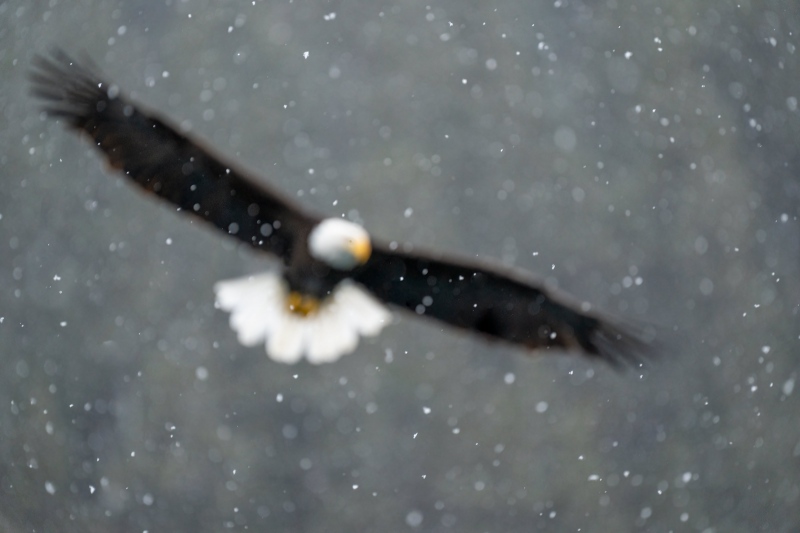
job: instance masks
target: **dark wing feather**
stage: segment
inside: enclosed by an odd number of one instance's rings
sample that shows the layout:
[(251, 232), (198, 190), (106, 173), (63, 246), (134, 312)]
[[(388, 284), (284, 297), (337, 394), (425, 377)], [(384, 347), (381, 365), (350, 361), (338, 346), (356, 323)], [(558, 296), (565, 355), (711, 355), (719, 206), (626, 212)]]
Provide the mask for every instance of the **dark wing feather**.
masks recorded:
[(514, 272), (487, 265), (460, 263), (444, 258), (397, 251), (378, 245), (368, 263), (356, 273), (355, 279), (383, 301), (457, 327), (534, 349), (555, 347), (578, 350), (590, 356), (600, 357), (615, 365), (621, 363), (637, 366), (652, 349), (652, 334), (631, 325), (624, 326), (615, 320), (581, 310), (579, 306), (547, 291), (534, 281)]
[(288, 262), (294, 236), (315, 224), (319, 220), (303, 212), (299, 206), (266, 187), (214, 154), (195, 140), (179, 132), (165, 120), (125, 99), (116, 86), (107, 82), (91, 68), (80, 65), (62, 51), (54, 50), (49, 58), (37, 56), (31, 75), (32, 93), (44, 102), (44, 109), (50, 116), (64, 120), (69, 127), (87, 134), (104, 154), (110, 166), (123, 172), (125, 176), (144, 189), (174, 204), (181, 210), (205, 220), (220, 229), (259, 249), (281, 256)]

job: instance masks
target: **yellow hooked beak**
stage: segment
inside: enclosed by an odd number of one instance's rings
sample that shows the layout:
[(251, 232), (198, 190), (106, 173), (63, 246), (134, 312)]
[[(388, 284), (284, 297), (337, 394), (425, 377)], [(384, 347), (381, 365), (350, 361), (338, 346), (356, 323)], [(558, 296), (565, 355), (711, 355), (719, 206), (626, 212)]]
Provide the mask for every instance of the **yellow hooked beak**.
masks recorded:
[(368, 239), (361, 239), (350, 241), (350, 251), (357, 260), (359, 264), (365, 264), (371, 255), (372, 248), (370, 240)]

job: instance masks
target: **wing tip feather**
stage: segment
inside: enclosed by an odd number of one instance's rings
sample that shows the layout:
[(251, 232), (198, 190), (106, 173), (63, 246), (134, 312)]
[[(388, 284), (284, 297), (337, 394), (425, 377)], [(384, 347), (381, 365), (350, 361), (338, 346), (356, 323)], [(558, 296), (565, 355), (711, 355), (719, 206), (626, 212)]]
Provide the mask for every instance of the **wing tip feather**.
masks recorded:
[(42, 110), (49, 116), (55, 118), (63, 118), (73, 125), (90, 110), (99, 100), (108, 99), (107, 83), (99, 73), (98, 69), (88, 56), (80, 61), (77, 61), (60, 47), (49, 46), (47, 52), (35, 54), (28, 72), (29, 90), (31, 95), (40, 101)]
[(627, 320), (600, 318), (589, 333), (587, 341), (588, 346), (583, 346), (589, 355), (601, 358), (608, 363), (616, 370), (622, 371), (633, 370), (641, 372), (647, 369), (653, 361), (659, 357), (663, 347), (660, 338), (659, 329), (652, 325), (637, 323)]

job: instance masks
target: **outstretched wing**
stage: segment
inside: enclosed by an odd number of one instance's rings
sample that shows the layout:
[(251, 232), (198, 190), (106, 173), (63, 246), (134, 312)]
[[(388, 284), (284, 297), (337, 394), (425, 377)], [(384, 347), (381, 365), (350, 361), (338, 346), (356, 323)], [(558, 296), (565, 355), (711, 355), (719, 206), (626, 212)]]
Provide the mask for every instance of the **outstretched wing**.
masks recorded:
[(30, 76), (33, 94), (44, 102), (44, 110), (52, 117), (63, 119), (70, 128), (83, 132), (90, 137), (104, 154), (110, 166), (123, 172), (125, 176), (144, 189), (174, 204), (182, 211), (200, 218), (253, 246), (288, 260), (294, 237), (316, 223), (318, 219), (303, 212), (300, 207), (278, 193), (260, 184), (252, 177), (228, 163), (197, 141), (180, 132), (166, 120), (126, 100), (116, 85), (109, 83), (92, 68), (79, 64), (61, 50), (54, 50), (49, 58), (37, 56)]
[(432, 256), (395, 251), (378, 244), (367, 264), (353, 277), (380, 299), (423, 316), (430, 317), (454, 326), (532, 349), (556, 347), (580, 351), (587, 355), (601, 358), (613, 364), (624, 363), (637, 366), (652, 349), (654, 333), (629, 325), (625, 326), (608, 317), (582, 310), (581, 306), (570, 303), (564, 298), (550, 293), (533, 280), (515, 272), (488, 265), (469, 264)]

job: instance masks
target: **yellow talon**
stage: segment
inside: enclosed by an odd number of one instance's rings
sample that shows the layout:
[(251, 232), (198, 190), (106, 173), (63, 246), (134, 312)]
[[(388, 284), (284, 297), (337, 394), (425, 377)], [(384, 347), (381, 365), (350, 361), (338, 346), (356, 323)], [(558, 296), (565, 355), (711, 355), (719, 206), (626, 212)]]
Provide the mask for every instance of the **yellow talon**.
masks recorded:
[(287, 301), (287, 307), (290, 312), (305, 317), (315, 313), (318, 311), (320, 304), (319, 300), (312, 296), (302, 294), (296, 291), (291, 291), (288, 296)]

